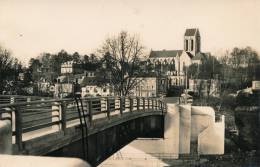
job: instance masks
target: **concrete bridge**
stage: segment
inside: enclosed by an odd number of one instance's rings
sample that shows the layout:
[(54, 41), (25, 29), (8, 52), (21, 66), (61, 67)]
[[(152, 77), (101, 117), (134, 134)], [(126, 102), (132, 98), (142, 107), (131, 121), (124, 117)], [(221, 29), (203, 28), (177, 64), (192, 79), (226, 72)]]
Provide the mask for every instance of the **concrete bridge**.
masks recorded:
[[(128, 97), (101, 97), (99, 98), (84, 98), (81, 103), (77, 106), (74, 99), (63, 99), (34, 101), (0, 105), (0, 153), (6, 154), (23, 155), (40, 155), (70, 157), (76, 157), (84, 159), (93, 166), (97, 165), (121, 148), (129, 143), (139, 137), (146, 138), (164, 138), (164, 118), (166, 111), (165, 105), (160, 99), (152, 98)], [(78, 108), (82, 111), (82, 125), (80, 122)], [(84, 134), (84, 140), (82, 140), (82, 134)], [(83, 117), (86, 119), (86, 125), (85, 123)]]

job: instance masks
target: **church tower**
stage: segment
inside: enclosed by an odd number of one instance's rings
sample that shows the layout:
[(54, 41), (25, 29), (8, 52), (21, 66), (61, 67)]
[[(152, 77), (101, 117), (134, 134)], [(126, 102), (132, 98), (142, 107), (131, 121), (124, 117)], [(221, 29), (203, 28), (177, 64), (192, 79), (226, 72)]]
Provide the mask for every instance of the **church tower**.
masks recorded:
[(200, 45), (201, 45), (199, 29), (195, 28), (191, 29), (186, 29), (184, 36), (184, 51), (189, 52), (194, 56), (199, 52), (200, 52)]

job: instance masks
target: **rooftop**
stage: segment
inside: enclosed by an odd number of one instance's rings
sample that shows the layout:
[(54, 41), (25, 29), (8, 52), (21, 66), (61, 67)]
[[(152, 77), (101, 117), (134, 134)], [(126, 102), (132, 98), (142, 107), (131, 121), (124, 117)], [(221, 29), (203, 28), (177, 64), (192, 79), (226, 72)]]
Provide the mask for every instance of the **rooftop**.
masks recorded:
[(185, 34), (185, 36), (193, 36), (197, 33), (195, 32), (199, 29), (193, 28), (191, 29), (186, 29)]
[(193, 60), (202, 60), (207, 59), (207, 55), (204, 53), (200, 52), (196, 54), (192, 59)]
[(163, 57), (161, 58), (166, 57), (176, 57), (176, 56), (181, 54), (183, 50), (163, 50), (161, 51), (151, 51), (149, 58), (154, 58)]

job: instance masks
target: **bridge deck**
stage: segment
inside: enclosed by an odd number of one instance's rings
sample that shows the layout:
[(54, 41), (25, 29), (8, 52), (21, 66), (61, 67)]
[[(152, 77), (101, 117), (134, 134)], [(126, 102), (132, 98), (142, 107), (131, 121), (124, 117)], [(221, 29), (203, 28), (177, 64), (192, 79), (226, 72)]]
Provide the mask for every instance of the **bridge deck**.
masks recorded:
[[(13, 135), (13, 153), (16, 154), (43, 155), (51, 151), (62, 147), (67, 144), (80, 139), (81, 137), (80, 123), (78, 113), (77, 106), (74, 99), (57, 99), (55, 100), (36, 101), (1, 105), (0, 106), (0, 120), (10, 120), (12, 123)], [(84, 113), (89, 129), (89, 135), (96, 133), (110, 127), (124, 122), (130, 120), (151, 115), (162, 115), (165, 110), (164, 103), (159, 99), (153, 98), (127, 97), (107, 97), (105, 98), (84, 98), (82, 101), (82, 106), (79, 104), (80, 110), (83, 106)]]
[[(30, 155), (44, 155), (63, 147), (73, 142), (77, 141), (81, 139), (81, 134), (80, 125), (76, 125), (78, 126), (74, 126), (67, 128), (64, 132), (62, 131), (58, 131), (39, 137), (29, 140), (25, 141), (24, 144), (23, 151)], [(102, 131), (109, 128), (120, 124), (130, 120), (151, 115), (161, 115), (165, 114), (158, 110), (156, 111), (149, 110), (151, 111), (140, 112), (134, 111), (131, 113), (125, 113), (124, 115), (120, 116), (112, 116), (110, 120), (104, 118), (93, 122), (93, 126), (90, 127), (89, 130), (88, 136)]]

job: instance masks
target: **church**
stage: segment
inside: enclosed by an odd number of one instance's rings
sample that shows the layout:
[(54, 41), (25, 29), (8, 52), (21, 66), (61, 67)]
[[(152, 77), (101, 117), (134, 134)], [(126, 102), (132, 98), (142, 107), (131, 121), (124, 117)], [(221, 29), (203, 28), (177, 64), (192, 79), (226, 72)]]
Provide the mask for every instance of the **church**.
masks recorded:
[(185, 77), (187, 67), (194, 63), (199, 64), (200, 64), (205, 60), (206, 60), (209, 55), (210, 54), (202, 53), (201, 50), (201, 39), (199, 31), (199, 29), (195, 28), (191, 28), (193, 29), (186, 29), (186, 30), (184, 34), (184, 49), (182, 50), (169, 50), (151, 51), (149, 56), (148, 63), (152, 64), (155, 67), (153, 68), (162, 75), (166, 75), (167, 76), (169, 81), (169, 85), (183, 86), (187, 85), (187, 80)]

